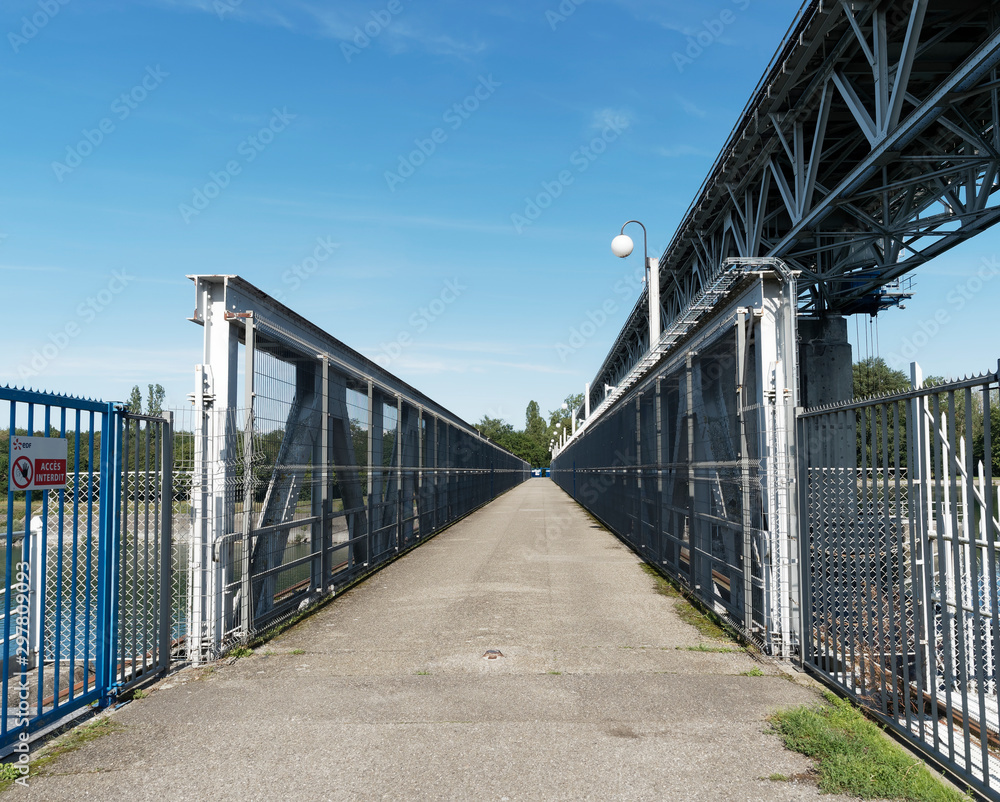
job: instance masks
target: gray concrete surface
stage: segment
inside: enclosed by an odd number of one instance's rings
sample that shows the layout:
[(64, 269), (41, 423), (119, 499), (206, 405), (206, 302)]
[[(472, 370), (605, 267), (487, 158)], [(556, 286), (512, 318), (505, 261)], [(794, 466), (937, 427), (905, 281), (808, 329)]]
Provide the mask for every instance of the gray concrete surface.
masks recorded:
[[(774, 709), (817, 700), (816, 689), (744, 654), (689, 651), (704, 639), (674, 612), (675, 600), (659, 594), (637, 558), (547, 479), (532, 479), (385, 569), (246, 659), (175, 673), (154, 686), (151, 695), (110, 714), (121, 729), (58, 758), (27, 788), (11, 788), (6, 797), (30, 800), (126, 799), (131, 800), (381, 799), (516, 800), (800, 800), (820, 797), (809, 782), (776, 782), (768, 776), (803, 774), (810, 764), (767, 732), (766, 716)], [(484, 659), (491, 648), (504, 657)], [(766, 676), (745, 676), (756, 667)]]

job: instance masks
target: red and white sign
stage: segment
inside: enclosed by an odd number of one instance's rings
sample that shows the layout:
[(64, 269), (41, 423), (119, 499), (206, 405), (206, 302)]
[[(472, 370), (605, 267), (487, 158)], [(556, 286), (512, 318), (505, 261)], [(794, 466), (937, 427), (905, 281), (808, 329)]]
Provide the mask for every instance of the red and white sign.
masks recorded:
[(9, 488), (13, 491), (64, 489), (66, 485), (67, 459), (67, 438), (25, 437), (15, 436), (10, 439), (10, 465)]

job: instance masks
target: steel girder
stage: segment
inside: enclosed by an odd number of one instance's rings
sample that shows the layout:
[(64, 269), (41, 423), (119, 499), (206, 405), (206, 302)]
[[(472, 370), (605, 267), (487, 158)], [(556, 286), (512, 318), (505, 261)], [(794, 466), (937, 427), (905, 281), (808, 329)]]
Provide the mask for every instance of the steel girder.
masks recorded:
[[(717, 275), (727, 257), (780, 257), (799, 275), (800, 311), (813, 315), (875, 313), (898, 302), (900, 296), (884, 289), (908, 272), (1000, 220), (996, 193), (1000, 176), (1000, 88), (1000, 0), (920, 0), (880, 2), (812, 0), (804, 5), (659, 262), (661, 331), (679, 316), (703, 286)], [(649, 349), (646, 293), (640, 298), (591, 385), (591, 403), (594, 407), (604, 398), (604, 384), (616, 386)]]

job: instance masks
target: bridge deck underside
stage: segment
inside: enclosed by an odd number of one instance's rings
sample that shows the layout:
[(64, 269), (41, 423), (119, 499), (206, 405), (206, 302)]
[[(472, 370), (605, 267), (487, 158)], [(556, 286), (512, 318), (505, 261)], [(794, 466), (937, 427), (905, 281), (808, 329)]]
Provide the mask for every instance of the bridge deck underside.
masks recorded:
[[(728, 257), (779, 257), (799, 272), (800, 308), (807, 314), (876, 313), (908, 296), (897, 281), (911, 270), (996, 223), (1000, 214), (995, 198), (1000, 167), (1000, 87), (996, 66), (1000, 57), (999, 2), (918, 0), (911, 3), (806, 3), (659, 262), (661, 330), (666, 328), (719, 272)], [(591, 385), (591, 407), (601, 402), (605, 384), (615, 386), (649, 349), (647, 299), (642, 296)]]

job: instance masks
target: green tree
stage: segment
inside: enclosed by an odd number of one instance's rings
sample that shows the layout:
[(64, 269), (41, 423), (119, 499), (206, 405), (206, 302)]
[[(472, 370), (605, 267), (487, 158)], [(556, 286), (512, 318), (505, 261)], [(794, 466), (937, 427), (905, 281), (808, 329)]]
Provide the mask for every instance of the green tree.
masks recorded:
[[(1000, 394), (995, 391), (991, 393), (989, 415), (989, 426), (991, 445), (991, 455), (992, 475), (994, 479), (1000, 478)], [(973, 442), (973, 455), (977, 465), (980, 460), (985, 463), (985, 436), (983, 422), (985, 416), (980, 408), (979, 415), (979, 424), (974, 433)]]
[(126, 405), (128, 412), (139, 415), (142, 414), (142, 395), (138, 385), (134, 385), (131, 391), (129, 399)]
[[(515, 430), (512, 424), (498, 418), (492, 418), (486, 415), (475, 425), (481, 434), (488, 437), (501, 447), (535, 467), (547, 467), (550, 459), (544, 421), (538, 413), (538, 403), (533, 401), (528, 405), (526, 430)], [(537, 417), (537, 421), (532, 425), (532, 410)], [(534, 433), (529, 432), (528, 426), (532, 427)]]
[[(905, 404), (897, 407), (890, 406), (883, 409), (869, 408), (859, 409), (856, 414), (856, 442), (858, 466), (865, 465), (871, 468), (882, 464), (883, 456), (890, 468), (895, 465), (896, 436), (897, 426), (892, 417), (898, 410), (899, 456), (901, 469), (906, 467), (907, 453), (906, 449), (907, 439), (907, 410)], [(891, 369), (881, 357), (870, 357), (853, 364), (853, 387), (855, 400), (910, 390), (910, 381), (902, 371)], [(881, 426), (886, 426), (885, 454), (881, 434)], [(874, 454), (872, 447), (873, 441), (875, 446)]]
[(546, 432), (547, 436), (546, 444), (553, 439), (557, 438), (562, 430), (572, 432), (572, 418), (575, 410), (582, 406), (584, 398), (583, 393), (567, 395), (559, 409), (549, 412), (549, 424)]
[(165, 391), (162, 385), (158, 384), (148, 384), (148, 392), (146, 410), (145, 414), (152, 417), (162, 417), (165, 397)]
[(531, 400), (526, 409), (523, 452), (519, 455), (535, 467), (549, 467), (551, 460), (551, 454), (549, 448), (549, 436), (548, 427), (544, 417), (540, 413), (538, 402)]
[(894, 370), (880, 357), (870, 357), (853, 364), (853, 390), (855, 400), (888, 393), (900, 392), (910, 389), (910, 382), (907, 376), (902, 371)]
[(531, 400), (526, 409), (526, 423), (524, 432), (529, 437), (544, 445), (548, 445), (545, 440), (547, 427), (545, 419), (541, 416), (538, 402)]
[(513, 426), (502, 419), (489, 417), (488, 415), (484, 415), (481, 421), (475, 424), (476, 429), (484, 436), (489, 438), (501, 445), (514, 433)]

